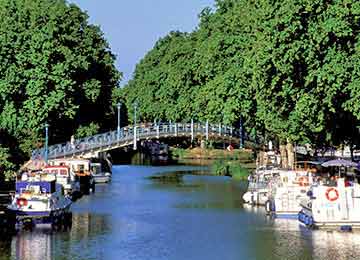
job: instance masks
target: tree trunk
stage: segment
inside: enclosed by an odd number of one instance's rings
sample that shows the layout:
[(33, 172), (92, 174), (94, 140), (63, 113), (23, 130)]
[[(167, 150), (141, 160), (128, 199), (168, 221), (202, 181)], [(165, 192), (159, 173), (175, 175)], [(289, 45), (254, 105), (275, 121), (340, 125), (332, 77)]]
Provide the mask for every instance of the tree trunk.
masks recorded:
[(264, 165), (264, 153), (263, 151), (259, 151), (261, 152), (257, 153), (257, 167), (260, 167)]
[(288, 167), (288, 163), (287, 152), (286, 145), (284, 144), (280, 144), (279, 147), (280, 151), (281, 163), (281, 168), (286, 168)]
[(351, 161), (354, 161), (354, 148), (352, 143), (349, 145), (350, 149)]
[(293, 143), (292, 143), (288, 141), (286, 146), (288, 161), (288, 168), (293, 169), (294, 169), (295, 160), (295, 156)]

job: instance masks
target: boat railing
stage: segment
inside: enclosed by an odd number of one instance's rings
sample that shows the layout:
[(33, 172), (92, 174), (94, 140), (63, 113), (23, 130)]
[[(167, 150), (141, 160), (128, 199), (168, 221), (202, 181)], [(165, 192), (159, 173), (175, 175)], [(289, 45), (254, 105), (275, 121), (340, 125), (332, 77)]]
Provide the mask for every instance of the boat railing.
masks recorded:
[(249, 185), (249, 189), (252, 190), (264, 189), (267, 188), (268, 184), (267, 182), (250, 182)]

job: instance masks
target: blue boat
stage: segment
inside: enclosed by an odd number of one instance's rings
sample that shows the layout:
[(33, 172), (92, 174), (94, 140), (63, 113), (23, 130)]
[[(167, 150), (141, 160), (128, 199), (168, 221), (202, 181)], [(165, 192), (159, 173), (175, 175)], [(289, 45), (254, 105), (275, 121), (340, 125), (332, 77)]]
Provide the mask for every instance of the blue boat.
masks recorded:
[(64, 225), (70, 222), (69, 218), (71, 217), (70, 208), (72, 202), (68, 197), (64, 195), (64, 190), (62, 185), (56, 183), (55, 177), (53, 176), (41, 174), (29, 177), (28, 179), (19, 181), (16, 182), (16, 192), (11, 204), (8, 206), (8, 210), (16, 214), (17, 222), (19, 224), (26, 224), (30, 223), (32, 225), (41, 224)]

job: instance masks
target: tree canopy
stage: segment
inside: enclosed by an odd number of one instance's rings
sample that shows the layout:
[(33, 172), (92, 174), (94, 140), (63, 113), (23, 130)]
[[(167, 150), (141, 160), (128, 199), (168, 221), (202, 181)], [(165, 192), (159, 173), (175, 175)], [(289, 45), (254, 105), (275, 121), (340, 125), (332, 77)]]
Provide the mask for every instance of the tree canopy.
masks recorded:
[(207, 120), (238, 125), (239, 117), (243, 117), (248, 132), (254, 132), (284, 141), (312, 144), (317, 147), (344, 144), (356, 145), (359, 134), (358, 124), (360, 117), (359, 92), (359, 55), (360, 3), (349, 0), (261, 0), (257, 1), (237, 0), (216, 0), (215, 9), (205, 8), (199, 16), (199, 26), (191, 33), (172, 32), (157, 42), (155, 46), (138, 64), (133, 78), (123, 90), (121, 96), (129, 106), (137, 99), (140, 103), (144, 121), (159, 118), (163, 120)]
[(11, 153), (16, 146), (20, 146), (22, 151), (28, 154), (35, 147), (42, 144), (45, 121), (50, 124), (51, 143), (66, 141), (81, 125), (82, 133), (87, 126), (91, 129), (109, 129), (109, 118), (112, 112), (111, 101), (113, 89), (117, 87), (121, 76), (114, 65), (115, 57), (111, 52), (108, 44), (99, 27), (89, 24), (87, 14), (82, 11), (74, 4), (69, 4), (64, 0), (0, 0), (0, 130), (6, 134), (0, 136), (0, 144), (6, 142), (5, 136), (12, 136), (16, 142), (9, 147)]

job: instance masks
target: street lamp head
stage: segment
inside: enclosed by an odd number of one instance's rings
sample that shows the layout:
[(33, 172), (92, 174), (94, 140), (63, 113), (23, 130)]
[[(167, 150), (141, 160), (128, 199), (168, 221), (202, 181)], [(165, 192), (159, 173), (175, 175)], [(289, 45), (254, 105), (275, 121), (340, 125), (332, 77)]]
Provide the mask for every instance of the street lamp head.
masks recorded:
[(120, 109), (121, 107), (121, 103), (119, 103), (121, 102), (117, 103), (117, 108)]
[(138, 101), (136, 99), (133, 104), (136, 109), (138, 106)]

